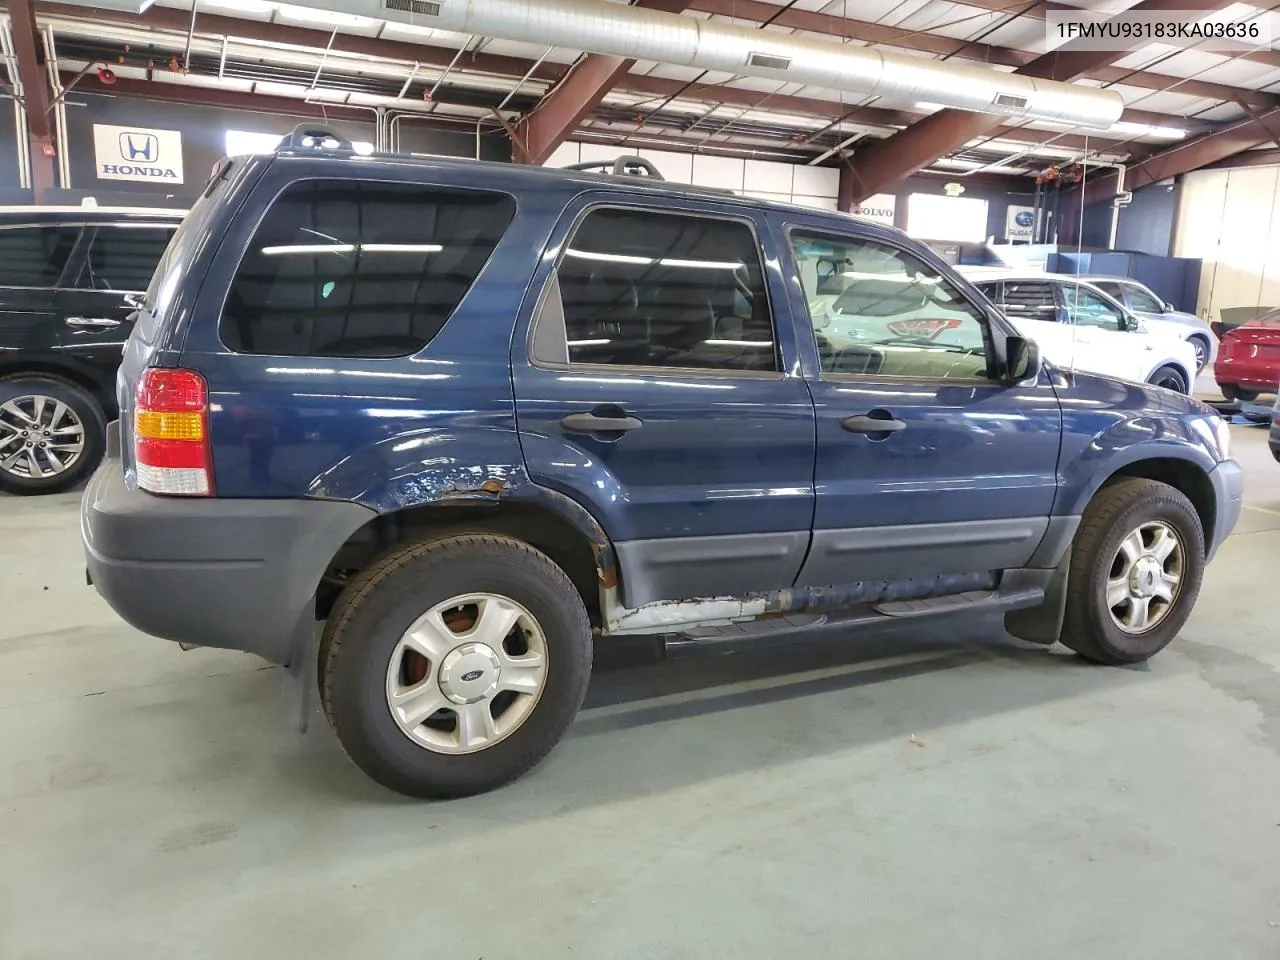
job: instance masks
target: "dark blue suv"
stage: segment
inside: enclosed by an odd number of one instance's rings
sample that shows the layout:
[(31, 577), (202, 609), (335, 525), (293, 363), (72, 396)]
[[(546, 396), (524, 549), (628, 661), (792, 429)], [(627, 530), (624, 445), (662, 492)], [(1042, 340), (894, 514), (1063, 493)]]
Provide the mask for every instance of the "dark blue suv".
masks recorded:
[(1001, 612), (1011, 633), (1112, 665), (1143, 661), (1169, 643), (1192, 611), (1205, 564), (1238, 520), (1242, 482), (1224, 424), (1210, 409), (1168, 390), (1052, 369), (981, 295), (924, 246), (870, 221), (668, 185), (630, 158), (599, 174), (453, 160), (355, 156), (321, 132), (300, 130), (275, 155), (225, 160), (165, 253), (138, 316), (117, 383), (121, 416), (83, 500), (82, 527), (91, 582), (122, 616), (144, 632), (178, 642), (249, 651), (279, 664), (315, 666), (324, 711), (351, 758), (380, 783), (412, 796), (454, 796), (493, 788), (535, 765), (568, 729), (587, 688), (594, 640), (635, 633), (713, 637), (741, 623), (865, 624), (967, 611)]

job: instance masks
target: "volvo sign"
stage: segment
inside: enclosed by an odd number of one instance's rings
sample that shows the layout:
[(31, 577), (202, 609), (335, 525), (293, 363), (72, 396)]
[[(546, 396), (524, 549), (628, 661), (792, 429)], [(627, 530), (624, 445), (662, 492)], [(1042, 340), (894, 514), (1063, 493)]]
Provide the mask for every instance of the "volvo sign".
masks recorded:
[(95, 124), (93, 128), (96, 175), (99, 180), (152, 181), (173, 184), (183, 184), (183, 172), (181, 135), (178, 131), (137, 128)]

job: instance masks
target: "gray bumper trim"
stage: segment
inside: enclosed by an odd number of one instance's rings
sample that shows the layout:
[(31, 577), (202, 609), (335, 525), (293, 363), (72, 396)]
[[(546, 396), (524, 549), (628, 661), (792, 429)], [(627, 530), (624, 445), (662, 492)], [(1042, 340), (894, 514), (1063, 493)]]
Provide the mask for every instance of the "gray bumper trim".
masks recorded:
[(1244, 478), (1243, 468), (1232, 459), (1221, 463), (1208, 474), (1215, 496), (1215, 520), (1212, 531), (1206, 531), (1207, 540), (1206, 547), (1207, 555), (1210, 560), (1234, 528), (1241, 514)]
[(296, 637), (313, 628), (313, 599), (326, 566), (348, 537), (377, 514), (353, 503), (300, 499), (165, 498), (126, 488), (119, 459), (109, 459), (93, 474), (81, 504), (81, 528), (89, 574), (96, 589), (121, 617), (145, 633), (177, 642), (252, 652), (274, 663), (287, 663)]

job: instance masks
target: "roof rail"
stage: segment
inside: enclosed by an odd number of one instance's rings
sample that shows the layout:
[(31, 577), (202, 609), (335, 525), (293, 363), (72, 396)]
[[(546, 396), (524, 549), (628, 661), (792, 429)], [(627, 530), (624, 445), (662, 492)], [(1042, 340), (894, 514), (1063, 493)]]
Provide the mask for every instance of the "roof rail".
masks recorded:
[(351, 142), (333, 129), (324, 125), (310, 122), (305, 122), (300, 124), (288, 135), (281, 140), (278, 149), (352, 150), (353, 146)]
[(561, 169), (577, 171), (606, 170), (615, 175), (642, 175), (662, 181), (666, 179), (650, 161), (636, 155), (623, 155), (611, 161), (589, 161), (567, 165)]

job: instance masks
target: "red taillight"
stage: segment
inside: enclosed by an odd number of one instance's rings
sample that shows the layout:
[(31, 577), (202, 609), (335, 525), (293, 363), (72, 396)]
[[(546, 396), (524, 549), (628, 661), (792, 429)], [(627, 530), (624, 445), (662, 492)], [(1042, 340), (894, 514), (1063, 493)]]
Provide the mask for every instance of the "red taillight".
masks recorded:
[(203, 377), (195, 372), (181, 369), (147, 368), (141, 375), (135, 389), (134, 430), (136, 468), (139, 486), (152, 493), (193, 496), (207, 496), (213, 493), (208, 422), (208, 390)]

